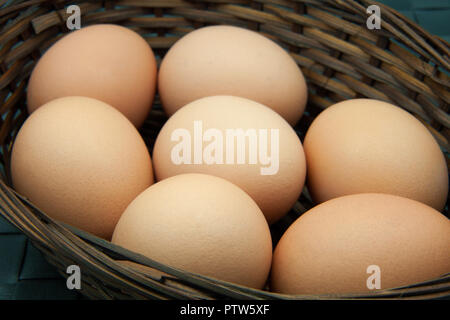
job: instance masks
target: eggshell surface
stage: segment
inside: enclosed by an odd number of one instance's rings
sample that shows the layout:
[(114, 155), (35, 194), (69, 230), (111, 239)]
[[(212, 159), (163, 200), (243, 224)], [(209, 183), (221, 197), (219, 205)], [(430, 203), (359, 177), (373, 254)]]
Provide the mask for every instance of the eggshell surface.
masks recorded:
[(273, 223), (285, 215), (294, 204), (302, 191), (306, 173), (305, 158), (301, 142), (296, 133), (284, 119), (271, 109), (256, 102), (241, 97), (225, 96), (211, 96), (194, 101), (176, 112), (165, 124), (158, 135), (153, 150), (153, 162), (157, 181), (182, 173), (201, 173), (214, 175), (226, 179), (240, 187), (252, 197), (263, 212), (269, 223)]
[(32, 112), (42, 105), (56, 98), (67, 96), (84, 96), (94, 98), (109, 104), (123, 113), (137, 127), (141, 126), (148, 114), (151, 108), (156, 88), (156, 61), (152, 50), (145, 40), (137, 33), (127, 28), (118, 25), (100, 24), (82, 28), (63, 37), (47, 50), (38, 62), (30, 77), (27, 94), (28, 112)]
[[(295, 221), (284, 234), (275, 249), (271, 274), (271, 287), (273, 291), (294, 294), (360, 293), (412, 284), (436, 278), (450, 272), (450, 221), (443, 215), (432, 208), (414, 200), (387, 194), (356, 194), (333, 199), (311, 209)], [(378, 289), (377, 284), (375, 276), (379, 278)]]
[(232, 183), (217, 177), (201, 174), (183, 174), (160, 181), (141, 193), (126, 209), (119, 221), (113, 235), (112, 242), (123, 247), (173, 267), (256, 288), (262, 288), (266, 281), (270, 269), (272, 254), (272, 243), (268, 225), (261, 211), (252, 199), (243, 191)]
[(402, 196), (422, 202), (438, 210), (442, 210), (446, 203), (448, 192), (448, 171), (444, 155), (435, 139), (424, 125), (412, 115), (396, 106), (380, 101), (368, 99), (355, 99), (338, 103), (326, 109), (316, 117), (307, 132), (304, 142), (304, 146), (308, 169), (307, 184), (314, 199), (320, 203), (339, 196), (360, 193), (387, 193)]
[(11, 162), (11, 171), (14, 188), (51, 217), (104, 238), (109, 239), (120, 216), (131, 201), (141, 192), (153, 183), (153, 174), (150, 156), (145, 144), (136, 129), (128, 119), (118, 111), (105, 103), (91, 98), (81, 97), (64, 97), (49, 102), (30, 115), (21, 128), (14, 143)]
[(188, 103), (203, 97), (217, 95), (230, 95), (244, 97), (268, 106), (278, 113), (292, 125), (298, 122), (303, 113), (307, 99), (307, 92), (306, 83), (301, 71), (292, 57), (282, 48), (278, 44), (256, 32), (233, 26), (208, 26), (191, 32), (176, 42), (167, 53), (162, 61), (158, 77), (158, 88), (164, 110), (169, 115)]

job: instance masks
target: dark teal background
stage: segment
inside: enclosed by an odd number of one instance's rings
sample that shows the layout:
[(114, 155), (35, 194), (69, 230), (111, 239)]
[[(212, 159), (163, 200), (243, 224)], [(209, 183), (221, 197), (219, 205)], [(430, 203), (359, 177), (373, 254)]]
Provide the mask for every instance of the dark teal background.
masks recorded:
[[(81, 299), (80, 295), (66, 288), (65, 280), (44, 259), (38, 250), (32, 246), (25, 236), (7, 222), (0, 215), (0, 300), (9, 299)], [(450, 0), (382, 0), (381, 2), (389, 5), (422, 26), (433, 34), (438, 35), (450, 43)]]

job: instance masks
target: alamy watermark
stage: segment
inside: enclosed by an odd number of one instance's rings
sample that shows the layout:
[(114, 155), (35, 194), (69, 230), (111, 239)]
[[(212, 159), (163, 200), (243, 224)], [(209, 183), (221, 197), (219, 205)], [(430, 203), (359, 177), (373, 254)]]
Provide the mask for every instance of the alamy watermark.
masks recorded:
[[(70, 16), (68, 16), (66, 21), (66, 25), (69, 30), (76, 30), (81, 28), (81, 8), (77, 5), (71, 5), (66, 8), (66, 13)], [(371, 5), (366, 9), (366, 13), (371, 15), (366, 19), (366, 25), (369, 30), (377, 29), (381, 29), (381, 8), (377, 5)]]
[(367, 267), (366, 272), (368, 274), (370, 274), (366, 282), (366, 285), (369, 290), (380, 289), (381, 289), (381, 270), (379, 266), (377, 265), (371, 265)]
[[(377, 265), (369, 265), (366, 270), (366, 273), (371, 275), (366, 279), (366, 287), (370, 290), (374, 290), (381, 289), (381, 268)], [(67, 267), (66, 272), (69, 275), (66, 281), (66, 285), (69, 290), (75, 290), (73, 289), (80, 290), (81, 288), (81, 268), (77, 265), (71, 265)]]
[(381, 11), (379, 6), (375, 5), (371, 5), (366, 9), (366, 13), (371, 15), (367, 18), (366, 23), (366, 25), (369, 30), (377, 29), (381, 29)]
[[(171, 149), (171, 160), (176, 165), (182, 165), (202, 164), (213, 165), (213, 164), (226, 165), (243, 164), (260, 165), (260, 175), (273, 175), (277, 173), (279, 169), (279, 129), (253, 129), (231, 128), (224, 131), (214, 128), (209, 128), (203, 132), (203, 123), (200, 119), (193, 122), (193, 138), (190, 130), (183, 128), (175, 129), (171, 134), (171, 141), (179, 142)], [(208, 143), (204, 146), (204, 142)]]
[(67, 267), (66, 272), (66, 273), (70, 275), (71, 276), (68, 276), (66, 281), (66, 285), (69, 290), (75, 290), (73, 289), (80, 290), (81, 288), (81, 270), (79, 266), (77, 265), (71, 265)]
[(71, 5), (67, 7), (66, 12), (69, 16), (68, 16), (66, 21), (66, 25), (69, 30), (76, 30), (81, 29), (81, 10), (79, 6), (77, 5)]

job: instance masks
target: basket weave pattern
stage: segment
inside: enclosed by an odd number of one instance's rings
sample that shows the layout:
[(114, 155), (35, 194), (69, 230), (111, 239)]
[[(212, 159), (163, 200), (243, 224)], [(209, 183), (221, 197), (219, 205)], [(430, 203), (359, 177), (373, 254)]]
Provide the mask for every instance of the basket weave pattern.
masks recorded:
[[(382, 22), (380, 30), (368, 30), (366, 26), (366, 8), (375, 2), (363, 0), (229, 0), (189, 1), (177, 0), (64, 1), (29, 0), (13, 2), (0, 8), (0, 58), (1, 62), (0, 89), (1, 107), (0, 148), (0, 212), (6, 219), (19, 228), (57, 269), (65, 277), (67, 265), (79, 265), (82, 271), (82, 293), (88, 297), (102, 299), (173, 299), (262, 298), (275, 299), (294, 298), (298, 299), (355, 298), (434, 298), (450, 295), (450, 275), (429, 282), (363, 295), (317, 295), (287, 296), (248, 288), (171, 268), (113, 245), (108, 242), (52, 220), (12, 189), (10, 173), (10, 154), (15, 136), (27, 116), (25, 91), (32, 68), (46, 49), (67, 32), (65, 7), (70, 4), (80, 5), (82, 26), (100, 23), (114, 23), (129, 27), (144, 36), (160, 60), (171, 46), (181, 37), (196, 28), (213, 24), (230, 24), (257, 31), (274, 40), (288, 50), (302, 70), (308, 82), (309, 96), (307, 111), (295, 129), (302, 139), (312, 120), (325, 108), (339, 101), (354, 98), (373, 98), (393, 103), (409, 111), (428, 127), (445, 153), (449, 165), (450, 117), (448, 113), (450, 101), (450, 45), (443, 40), (430, 34), (392, 9), (381, 4)], [(286, 228), (301, 214), (314, 205), (305, 191), (288, 215), (271, 228), (275, 243)], [(166, 119), (157, 100), (141, 132), (151, 151), (156, 136)], [(134, 261), (140, 265), (135, 268), (118, 260)]]

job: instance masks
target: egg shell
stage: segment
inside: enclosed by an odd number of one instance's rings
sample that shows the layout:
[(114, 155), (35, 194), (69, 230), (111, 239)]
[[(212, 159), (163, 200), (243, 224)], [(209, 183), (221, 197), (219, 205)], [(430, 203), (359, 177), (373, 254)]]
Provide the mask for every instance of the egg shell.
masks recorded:
[(254, 31), (232, 26), (208, 26), (189, 33), (176, 42), (167, 53), (162, 61), (158, 77), (158, 88), (164, 110), (169, 115), (188, 103), (203, 97), (217, 95), (230, 95), (244, 97), (258, 102), (271, 108), (293, 125), (300, 119), (306, 106), (307, 96), (307, 89), (305, 80), (301, 71), (292, 57), (281, 47), (273, 41)]
[(150, 111), (153, 101), (156, 88), (157, 73), (156, 60), (152, 50), (146, 41), (137, 33), (127, 28), (121, 26), (108, 24), (100, 24), (83, 28), (69, 33), (48, 49), (35, 66), (30, 77), (27, 93), (27, 106), (30, 113), (46, 103), (56, 98), (67, 96), (84, 96), (94, 98), (109, 104), (123, 113), (137, 127), (141, 126)]
[(307, 183), (314, 200), (319, 203), (340, 196), (359, 193), (387, 193), (405, 197), (420, 201), (439, 210), (444, 209), (448, 193), (448, 171), (444, 155), (435, 139), (424, 125), (412, 115), (400, 108), (385, 102), (371, 99), (354, 99), (338, 103), (326, 109), (318, 115), (309, 128), (304, 141), (304, 146), (308, 169)]
[(109, 239), (120, 216), (131, 201), (140, 193), (154, 182), (150, 155), (143, 140), (136, 129), (128, 119), (114, 108), (98, 100), (85, 97), (64, 97), (52, 101), (39, 108), (25, 121), (14, 142), (11, 161), (12, 182), (16, 191), (30, 199), (34, 204), (54, 219), (64, 222), (104, 238)]
[[(200, 173), (209, 174), (224, 178), (237, 185), (250, 195), (262, 210), (269, 223), (275, 222), (287, 213), (295, 203), (302, 191), (306, 174), (305, 158), (301, 142), (296, 133), (284, 119), (271, 109), (256, 102), (241, 97), (225, 96), (213, 96), (197, 100), (185, 106), (176, 112), (165, 124), (159, 133), (153, 149), (153, 161), (155, 173), (158, 181), (181, 173)], [(250, 160), (250, 139), (246, 136), (244, 161), (238, 164), (238, 143), (237, 138), (232, 138), (235, 146), (227, 145), (227, 130), (238, 130), (254, 130), (258, 141), (257, 150), (252, 150), (258, 156), (254, 164)], [(173, 155), (175, 147), (188, 139), (177, 140), (175, 134), (179, 129), (188, 131), (190, 138), (190, 164), (174, 162)], [(218, 138), (206, 138), (209, 129), (216, 130), (221, 134), (223, 144), (221, 162), (207, 163), (205, 156), (205, 150), (213, 143), (217, 143)], [(271, 159), (266, 165), (259, 156), (262, 149), (261, 144), (267, 147), (267, 154)], [(195, 121), (201, 121), (203, 136), (197, 144)], [(278, 148), (272, 143), (272, 138), (276, 137), (272, 130), (278, 131)], [(200, 156), (201, 163), (195, 163), (195, 152)], [(267, 133), (265, 141), (259, 129)], [(263, 168), (274, 168), (269, 172), (262, 172)], [(227, 156), (231, 156), (234, 161), (227, 162)], [(200, 150), (196, 151), (197, 146), (201, 146)]]
[(379, 276), (380, 289), (385, 289), (412, 284), (436, 278), (450, 271), (450, 221), (443, 215), (434, 209), (414, 200), (387, 194), (357, 194), (332, 199), (311, 209), (295, 221), (284, 234), (275, 249), (271, 274), (271, 291), (293, 294), (312, 294), (359, 293), (377, 290), (374, 276)]
[(221, 178), (202, 174), (183, 174), (163, 180), (153, 185), (138, 196), (128, 207), (120, 219), (113, 234), (112, 242), (137, 253), (176, 268), (256, 288), (262, 288), (267, 279), (272, 259), (272, 243), (268, 225), (261, 211), (253, 200), (243, 191), (233, 184)]

